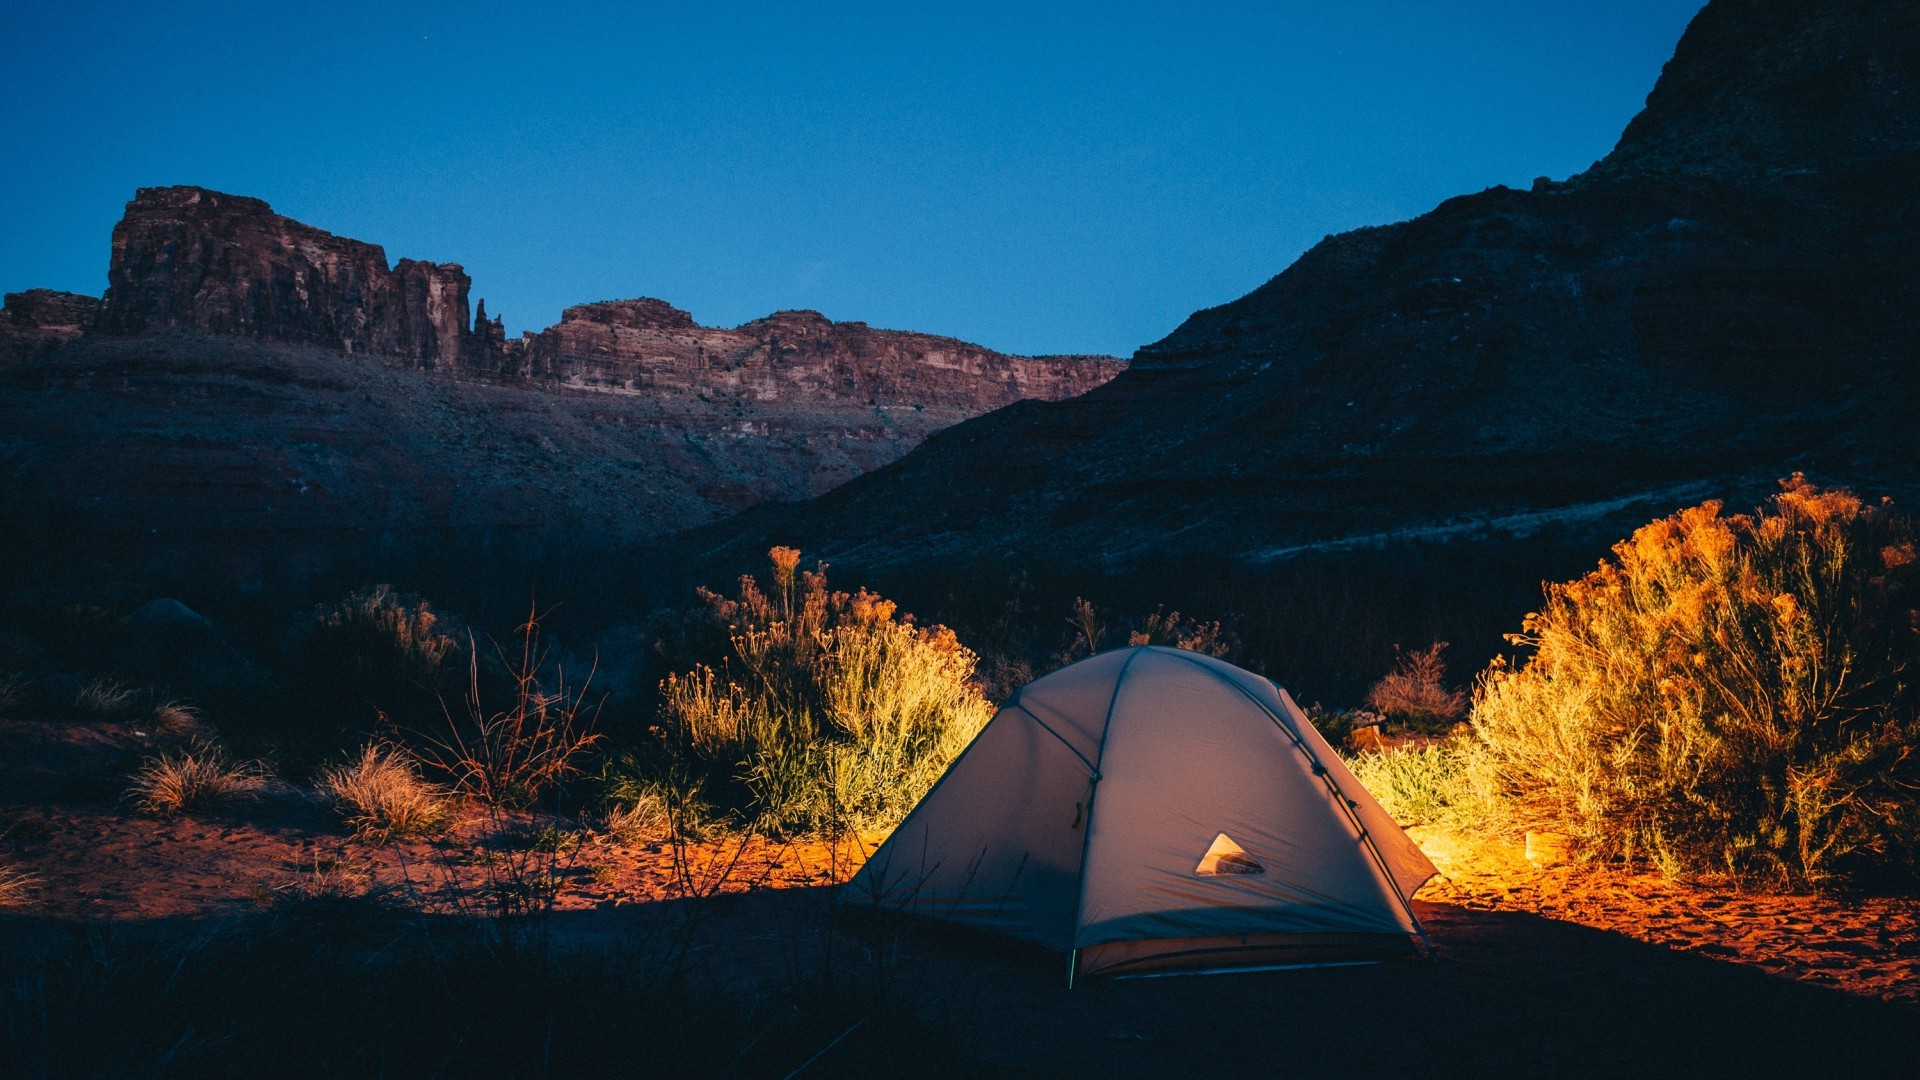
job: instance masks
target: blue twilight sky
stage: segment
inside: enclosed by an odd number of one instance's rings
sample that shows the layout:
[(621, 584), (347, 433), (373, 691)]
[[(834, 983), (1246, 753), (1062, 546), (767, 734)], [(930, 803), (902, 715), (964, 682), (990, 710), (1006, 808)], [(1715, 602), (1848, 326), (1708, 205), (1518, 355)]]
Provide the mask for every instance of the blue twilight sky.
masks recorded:
[(1452, 195), (1579, 172), (1608, 151), (1651, 87), (1699, 0), (1321, 0), (1260, 4), (693, 4), (270, 4), (254, 3), (18, 3), (0, 22), (0, 97), (7, 105), (0, 163), (0, 291), (42, 286), (97, 294), (104, 290), (111, 226), (138, 185), (195, 184), (266, 199), (280, 212), (404, 257), (460, 262), (511, 332), (549, 325), (567, 304), (651, 294), (690, 310), (701, 323), (730, 326), (781, 308), (817, 308), (833, 318), (951, 335), (1011, 352), (1129, 352), (1168, 333), (1190, 313), (1253, 290), (1327, 233), (1408, 218)]

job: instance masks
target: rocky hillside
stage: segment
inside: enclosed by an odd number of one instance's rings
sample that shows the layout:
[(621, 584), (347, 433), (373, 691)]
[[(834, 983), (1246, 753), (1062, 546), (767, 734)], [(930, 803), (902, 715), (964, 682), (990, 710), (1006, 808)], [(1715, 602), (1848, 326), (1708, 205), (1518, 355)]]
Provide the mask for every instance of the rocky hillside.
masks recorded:
[(1194, 315), (1101, 389), (1067, 402), (1025, 402), (944, 432), (896, 464), (804, 506), (759, 514), (752, 529), (703, 532), (694, 547), (745, 562), (771, 539), (796, 544), (843, 565), (898, 568), (989, 556), (1118, 569), (1161, 558), (1232, 557), (1247, 565), (1404, 540), (1498, 539), (1555, 527), (1617, 537), (1627, 525), (1713, 495), (1748, 504), (1793, 469), (1875, 494), (1920, 495), (1920, 203), (1920, 17), (1910, 5), (1860, 1), (1715, 0), (1695, 18), (1641, 112), (1608, 156), (1580, 176), (1453, 198), (1416, 220), (1329, 237), (1251, 295)]
[(508, 341), (498, 318), (470, 309), (471, 282), (460, 265), (403, 259), (389, 266), (384, 250), (276, 215), (265, 202), (189, 187), (141, 189), (115, 230), (104, 299), (38, 290), (8, 295), (0, 316), (0, 488), (52, 535), (140, 536), (156, 555), (202, 543), (260, 558), (335, 545), (342, 536), (389, 536), (421, 531), (581, 531), (604, 544), (628, 543), (712, 520), (766, 500), (801, 500), (896, 459), (936, 429), (1022, 399), (1067, 397), (1097, 386), (1125, 365), (1110, 357), (1013, 357), (952, 339), (831, 322), (815, 312), (783, 312), (731, 329), (704, 327), (660, 300), (615, 301), (569, 308), (558, 325)]

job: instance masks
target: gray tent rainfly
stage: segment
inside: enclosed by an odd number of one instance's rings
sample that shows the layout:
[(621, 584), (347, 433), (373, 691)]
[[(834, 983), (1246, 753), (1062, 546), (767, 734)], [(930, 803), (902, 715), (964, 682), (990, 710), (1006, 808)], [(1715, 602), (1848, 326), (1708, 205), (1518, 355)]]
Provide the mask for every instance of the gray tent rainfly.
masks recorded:
[(1356, 780), (1287, 694), (1268, 680), (1217, 659), (1184, 650), (1147, 646), (1105, 652), (1034, 681), (1005, 704), (929, 793), (847, 885), (844, 898), (972, 925), (1070, 953), (1069, 975), (1138, 973), (1157, 969), (1273, 966), (1413, 949), (1425, 936), (1411, 908), (1412, 893), (1436, 872), (1433, 865)]

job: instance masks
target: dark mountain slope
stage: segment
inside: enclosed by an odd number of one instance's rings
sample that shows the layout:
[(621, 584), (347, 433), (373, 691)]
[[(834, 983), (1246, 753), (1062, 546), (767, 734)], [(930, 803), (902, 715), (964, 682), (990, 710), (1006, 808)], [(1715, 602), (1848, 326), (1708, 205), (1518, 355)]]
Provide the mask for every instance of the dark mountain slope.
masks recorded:
[(690, 537), (692, 547), (721, 562), (743, 562), (773, 539), (860, 567), (899, 569), (990, 557), (1118, 567), (1206, 554), (1251, 562), (1403, 534), (1425, 539), (1530, 532), (1545, 522), (1586, 526), (1599, 538), (1708, 494), (1755, 500), (1793, 468), (1876, 492), (1918, 492), (1913, 404), (1920, 401), (1920, 142), (1920, 10), (1904, 4), (1717, 0), (1695, 18), (1642, 112), (1607, 159), (1570, 181), (1454, 198), (1414, 221), (1330, 237), (1248, 297), (1196, 314), (1109, 384), (1067, 402), (1025, 402), (944, 431), (896, 464), (806, 504), (758, 514)]

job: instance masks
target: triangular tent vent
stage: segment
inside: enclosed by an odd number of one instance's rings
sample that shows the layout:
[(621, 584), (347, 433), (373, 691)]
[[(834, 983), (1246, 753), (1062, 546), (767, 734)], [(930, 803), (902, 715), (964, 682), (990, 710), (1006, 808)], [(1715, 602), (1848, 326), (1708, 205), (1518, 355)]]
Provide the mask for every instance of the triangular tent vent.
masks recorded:
[(1219, 833), (1215, 838), (1198, 865), (1195, 872), (1202, 875), (1243, 874), (1262, 874), (1266, 869), (1224, 833)]

